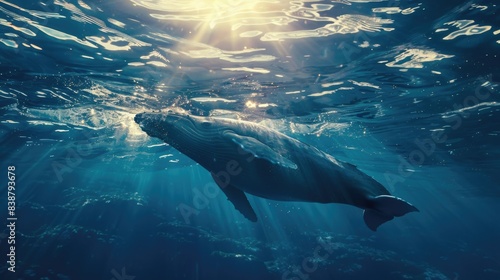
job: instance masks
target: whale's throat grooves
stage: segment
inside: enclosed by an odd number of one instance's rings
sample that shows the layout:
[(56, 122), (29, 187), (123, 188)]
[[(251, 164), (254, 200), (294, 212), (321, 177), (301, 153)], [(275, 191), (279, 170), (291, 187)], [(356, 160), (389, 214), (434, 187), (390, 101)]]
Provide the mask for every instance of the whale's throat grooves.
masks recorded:
[(201, 130), (191, 125), (182, 125), (176, 124), (174, 128), (169, 131), (162, 140), (163, 140), (179, 151), (197, 162), (209, 170), (208, 166), (213, 166), (214, 159), (216, 158), (220, 160), (223, 159), (231, 160), (232, 151), (228, 150), (227, 145), (225, 145), (224, 141), (221, 137), (220, 132), (216, 129), (209, 129)]

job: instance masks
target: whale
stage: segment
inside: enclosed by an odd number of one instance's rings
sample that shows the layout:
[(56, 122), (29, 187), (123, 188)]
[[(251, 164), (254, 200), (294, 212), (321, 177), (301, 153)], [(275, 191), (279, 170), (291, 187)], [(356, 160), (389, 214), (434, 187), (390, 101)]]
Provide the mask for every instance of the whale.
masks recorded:
[(368, 228), (375, 232), (380, 225), (396, 217), (400, 217), (408, 213), (419, 211), (416, 207), (402, 199), (394, 196), (380, 183), (360, 170), (354, 165), (337, 159), (313, 146), (288, 136), (280, 132), (253, 122), (217, 117), (197, 116), (180, 109), (172, 109), (162, 112), (147, 112), (136, 114), (134, 120), (148, 136), (160, 139), (196, 162), (211, 173), (213, 179), (237, 210), (250, 221), (256, 222), (258, 218), (247, 197), (248, 194), (271, 200), (284, 201), (295, 201), (317, 203), (336, 203), (352, 205), (363, 210), (363, 219)]

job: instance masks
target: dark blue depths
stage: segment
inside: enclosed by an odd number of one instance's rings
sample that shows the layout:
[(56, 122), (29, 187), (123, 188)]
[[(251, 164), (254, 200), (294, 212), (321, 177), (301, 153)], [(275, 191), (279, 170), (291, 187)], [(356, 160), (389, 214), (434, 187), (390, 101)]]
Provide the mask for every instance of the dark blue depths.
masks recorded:
[[(203, 1), (131, 0), (127, 1), (61, 0), (53, 1), (0, 1), (0, 218), (5, 225), (0, 231), (0, 279), (369, 279), (500, 279), (499, 202), (500, 109), (499, 82), (500, 28), (497, 4), (493, 1)], [(133, 121), (134, 114), (173, 106), (198, 114), (237, 118), (261, 123), (317, 147), (343, 161), (350, 162), (383, 184), (390, 192), (411, 202), (421, 210), (383, 225), (375, 234), (364, 226), (361, 210), (350, 206), (274, 201), (248, 196), (259, 218), (258, 224), (247, 221), (215, 187), (209, 174), (194, 162), (163, 142), (147, 137)], [(15, 166), (15, 230), (10, 230), (8, 206), (8, 166)], [(15, 272), (9, 271), (9, 253), (15, 244)]]

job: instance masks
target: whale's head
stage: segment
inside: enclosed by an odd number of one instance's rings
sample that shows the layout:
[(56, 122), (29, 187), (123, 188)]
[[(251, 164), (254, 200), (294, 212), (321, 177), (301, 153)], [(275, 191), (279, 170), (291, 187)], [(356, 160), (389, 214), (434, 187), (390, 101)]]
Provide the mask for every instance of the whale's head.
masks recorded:
[(134, 120), (149, 136), (161, 139), (183, 153), (193, 158), (196, 149), (199, 153), (212, 149), (214, 144), (221, 140), (221, 128), (216, 125), (213, 119), (208, 117), (194, 116), (180, 110), (173, 109), (166, 112), (156, 113), (141, 113), (136, 115)]

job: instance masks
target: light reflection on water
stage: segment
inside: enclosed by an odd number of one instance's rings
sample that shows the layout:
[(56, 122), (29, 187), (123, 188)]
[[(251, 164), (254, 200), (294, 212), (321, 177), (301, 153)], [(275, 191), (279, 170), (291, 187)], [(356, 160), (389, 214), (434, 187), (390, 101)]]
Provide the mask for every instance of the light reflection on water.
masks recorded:
[[(498, 55), (500, 28), (496, 19), (497, 4), (485, 2), (453, 4), (449, 1), (338, 0), (334, 1), (200, 1), (140, 0), (118, 1), (74, 0), (22, 1), (0, 0), (0, 160), (14, 162), (25, 169), (22, 197), (29, 198), (26, 209), (33, 217), (34, 230), (61, 220), (82, 222), (86, 226), (59, 225), (41, 232), (57, 237), (58, 230), (84, 231), (87, 226), (101, 234), (113, 230), (124, 211), (137, 218), (124, 223), (127, 228), (149, 229), (138, 241), (152, 240), (150, 233), (174, 234), (188, 230), (196, 235), (197, 229), (184, 224), (177, 208), (181, 203), (194, 205), (195, 192), (211, 181), (210, 175), (192, 161), (165, 143), (147, 136), (134, 121), (134, 114), (146, 111), (164, 111), (171, 106), (195, 114), (253, 121), (300, 139), (352, 164), (384, 184), (392, 192), (419, 206), (421, 213), (386, 226), (376, 239), (380, 251), (342, 241), (338, 246), (353, 249), (330, 261), (336, 263), (353, 263), (358, 256), (401, 264), (399, 255), (385, 254), (388, 245), (412, 262), (419, 275), (445, 279), (463, 266), (463, 261), (435, 262), (426, 258), (434, 249), (446, 259), (456, 255), (455, 246), (445, 247), (442, 241), (450, 236), (460, 244), (470, 244), (460, 249), (472, 263), (482, 257), (477, 273), (495, 273), (474, 246), (493, 239), (496, 228), (489, 215), (498, 196), (499, 136)], [(304, 255), (311, 255), (309, 245), (300, 244), (307, 238), (322, 235), (321, 231), (366, 235), (358, 209), (335, 205), (275, 202), (255, 197), (249, 198), (262, 220), (258, 225), (248, 223), (220, 194), (198, 215), (192, 217), (193, 224), (219, 232), (236, 240), (249, 237), (264, 241), (278, 240), (287, 246), (274, 248), (275, 256), (284, 257), (284, 266), (277, 263), (273, 269), (281, 273), (292, 263), (296, 245)], [(429, 156), (419, 147), (435, 133), (444, 133), (450, 141), (436, 144)], [(409, 157), (424, 154), (422, 164), (408, 164)], [(169, 219), (180, 220), (182, 224), (164, 224)], [(491, 205), (481, 199), (485, 196), (493, 196)], [(62, 236), (67, 239), (81, 237), (70, 233)], [(157, 252), (158, 244), (150, 244), (151, 252)], [(175, 267), (170, 271), (186, 271), (190, 269)], [(468, 195), (478, 195), (477, 202), (469, 199)], [(496, 256), (499, 252), (486, 252), (485, 256)], [(207, 232), (205, 240), (215, 240)], [(303, 231), (316, 232), (304, 237)], [(426, 261), (419, 266), (421, 255)]]

